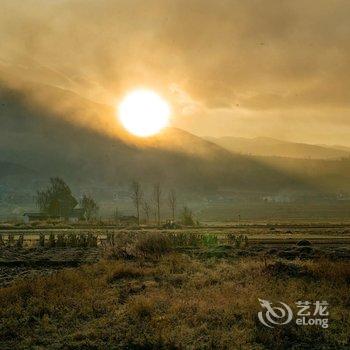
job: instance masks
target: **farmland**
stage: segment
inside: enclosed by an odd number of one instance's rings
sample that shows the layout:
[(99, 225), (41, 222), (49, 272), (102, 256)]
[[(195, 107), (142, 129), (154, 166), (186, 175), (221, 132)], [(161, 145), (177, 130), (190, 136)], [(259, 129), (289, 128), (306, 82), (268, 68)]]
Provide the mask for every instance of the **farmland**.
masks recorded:
[[(301, 258), (308, 259), (325, 257), (336, 259), (350, 259), (350, 229), (345, 225), (301, 225), (266, 225), (226, 226), (227, 225), (171, 230), (160, 230), (145, 227), (141, 229), (99, 228), (50, 228), (1, 229), (0, 234), (0, 266), (1, 270), (0, 285), (6, 285), (13, 279), (27, 274), (31, 275), (33, 271), (37, 273), (69, 267), (76, 267), (86, 263), (94, 263), (104, 258), (109, 250), (119, 248), (125, 240), (129, 240), (131, 244), (141, 238), (159, 234), (170, 239), (170, 243), (173, 251), (197, 257), (203, 256), (233, 259), (246, 256), (263, 258), (269, 256), (274, 256), (291, 259)], [(299, 242), (306, 241), (310, 242), (310, 247), (298, 246)]]
[[(293, 348), (298, 349), (345, 348), (349, 345), (350, 323), (349, 315), (350, 249), (350, 233), (348, 225), (288, 225), (237, 227), (217, 226), (174, 230), (101, 228), (88, 229), (41, 229), (1, 230), (3, 244), (0, 250), (0, 309), (1, 317), (0, 336), (2, 348), (26, 349), (35, 347), (49, 349), (74, 348), (115, 348), (207, 348), (275, 349)], [(291, 305), (298, 300), (327, 300), (330, 305), (330, 328), (324, 329), (316, 326), (303, 328), (290, 324), (274, 329), (269, 329), (260, 324), (257, 318), (259, 298), (285, 302)], [(23, 238), (23, 245), (15, 244)]]

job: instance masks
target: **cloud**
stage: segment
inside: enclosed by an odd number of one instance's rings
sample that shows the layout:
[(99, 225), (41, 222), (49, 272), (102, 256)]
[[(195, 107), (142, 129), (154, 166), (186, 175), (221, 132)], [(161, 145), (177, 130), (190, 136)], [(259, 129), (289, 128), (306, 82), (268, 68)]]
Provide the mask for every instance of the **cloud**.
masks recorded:
[[(223, 109), (230, 111), (232, 121), (237, 113), (237, 106), (256, 114), (256, 118), (265, 115), (267, 124), (277, 119), (270, 117), (279, 113), (293, 115), (302, 114), (306, 124), (309, 125), (308, 115), (319, 115), (321, 120), (328, 113), (328, 124), (338, 111), (342, 109), (342, 115), (349, 115), (350, 87), (350, 27), (348, 19), (350, 4), (347, 0), (292, 1), (270, 0), (237, 1), (231, 0), (151, 0), (147, 1), (65, 0), (4, 0), (1, 5), (0, 24), (1, 58), (29, 70), (33, 68), (33, 60), (70, 79), (62, 84), (87, 97), (109, 102), (134, 86), (151, 86), (175, 101), (174, 105), (181, 104), (171, 88), (176, 86), (188, 96), (186, 105), (204, 106), (208, 112)], [(37, 72), (41, 80), (53, 79), (43, 72)], [(202, 117), (201, 124), (205, 126), (206, 119)]]

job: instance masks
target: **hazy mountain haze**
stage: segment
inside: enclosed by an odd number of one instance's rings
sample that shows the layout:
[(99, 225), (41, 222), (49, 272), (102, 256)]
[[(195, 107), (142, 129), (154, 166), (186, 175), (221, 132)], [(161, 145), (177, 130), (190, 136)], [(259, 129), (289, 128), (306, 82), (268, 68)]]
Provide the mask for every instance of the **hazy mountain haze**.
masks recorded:
[(227, 136), (218, 138), (206, 137), (206, 139), (215, 143), (230, 151), (237, 153), (264, 156), (275, 156), (296, 158), (329, 159), (335, 159), (345, 157), (350, 157), (350, 148), (338, 146), (315, 145), (300, 143), (289, 142), (265, 137), (252, 138), (252, 139), (247, 138)]
[[(115, 186), (119, 183), (128, 184), (133, 178), (141, 178), (145, 182), (151, 183), (157, 180), (162, 181), (170, 186), (175, 185), (191, 191), (209, 192), (225, 186), (241, 191), (251, 190), (258, 191), (303, 190), (327, 190), (328, 182), (318, 181), (335, 167), (343, 168), (347, 162), (336, 162), (327, 170), (326, 163), (314, 163), (306, 172), (302, 161), (292, 160), (286, 162), (277, 158), (263, 158), (234, 154), (213, 143), (178, 129), (168, 128), (158, 135), (144, 140), (125, 136), (125, 131), (117, 124), (110, 130), (108, 126), (115, 118), (114, 110), (106, 106), (89, 101), (75, 94), (61, 89), (35, 84), (35, 88), (20, 90), (1, 85), (1, 160), (31, 169), (44, 178), (51, 176), (62, 176), (76, 183), (100, 183)], [(344, 186), (343, 173), (339, 173), (334, 180), (333, 189)], [(34, 89), (36, 93), (43, 90), (46, 104), (31, 94)], [(47, 101), (53, 101), (64, 108), (58, 108), (53, 104), (52, 109), (48, 108)], [(102, 120), (106, 123), (95, 123)]]
[[(295, 193), (311, 197), (316, 193), (345, 199), (349, 191), (350, 77), (348, 64), (350, 57), (348, 14), (350, 6), (345, 0), (325, 1), (300, 1), (286, 2), (275, 0), (269, 1), (153, 0), (149, 1), (69, 0), (5, 0), (1, 2), (0, 25), (0, 156), (3, 191), (12, 192), (28, 187), (27, 199), (52, 176), (62, 176), (73, 188), (104, 188), (104, 195), (109, 201), (114, 188), (126, 188), (134, 178), (150, 186), (159, 180), (165, 188), (175, 187), (185, 193), (201, 193), (210, 202), (210, 195), (224, 197), (231, 191), (259, 199), (282, 194), (284, 199)], [(137, 88), (151, 88), (170, 104), (172, 113), (169, 127), (151, 138), (137, 138), (126, 132), (117, 118), (117, 107), (126, 94)]]
[(349, 100), (349, 60), (350, 56), (348, 14), (350, 10), (348, 1), (340, 0), (333, 1), (319, 0), (316, 7), (314, 1), (236, 1), (186, 0), (116, 1), (85, 1), (3, 0), (1, 4), (0, 25), (0, 59), (7, 72), (22, 78), (71, 90), (91, 100), (113, 106), (129, 90), (143, 85), (157, 90), (170, 101), (174, 109), (173, 126), (201, 135), (218, 137), (229, 135), (252, 138), (261, 136), (312, 144), (337, 144), (350, 146)]

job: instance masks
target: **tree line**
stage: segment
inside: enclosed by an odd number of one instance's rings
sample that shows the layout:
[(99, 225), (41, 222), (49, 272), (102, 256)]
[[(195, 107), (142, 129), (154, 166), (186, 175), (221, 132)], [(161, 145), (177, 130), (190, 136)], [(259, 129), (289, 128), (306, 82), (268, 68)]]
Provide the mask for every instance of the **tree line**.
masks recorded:
[[(141, 211), (143, 211), (146, 223), (149, 223), (152, 211), (153, 211), (157, 225), (160, 226), (162, 221), (161, 212), (162, 214), (162, 205), (164, 197), (162, 189), (160, 183), (154, 184), (152, 189), (151, 198), (146, 197), (141, 185), (140, 182), (134, 180), (131, 185), (131, 198), (133, 202), (136, 212), (137, 222), (139, 226), (141, 222)], [(167, 205), (171, 213), (171, 218), (174, 223), (176, 219), (176, 213), (178, 204), (176, 191), (172, 189), (167, 192)], [(186, 225), (193, 226), (195, 223), (192, 211), (185, 205), (180, 215), (181, 222)]]
[[(97, 218), (99, 207), (94, 198), (90, 195), (84, 194), (79, 202), (73, 195), (71, 190), (64, 180), (58, 177), (50, 178), (49, 186), (43, 190), (38, 190), (35, 197), (35, 201), (37, 206), (41, 212), (52, 218), (68, 218), (79, 203), (81, 212), (82, 216), (87, 222)], [(165, 193), (163, 191), (160, 183), (154, 184), (151, 193), (151, 197), (146, 195), (139, 181), (132, 181), (130, 196), (136, 211), (137, 224), (140, 225), (142, 212), (146, 223), (150, 223), (152, 214), (154, 215), (154, 220), (159, 228), (162, 222), (162, 215), (164, 196), (166, 196), (167, 205), (171, 213), (171, 221), (175, 223), (178, 203), (176, 190), (172, 189)], [(189, 208), (185, 206), (180, 214), (180, 222), (186, 225), (194, 225), (195, 223), (192, 212)], [(115, 212), (115, 218), (119, 214)]]
[[(60, 177), (50, 178), (49, 186), (46, 189), (37, 191), (35, 198), (36, 204), (40, 211), (49, 217), (56, 218), (63, 218), (67, 219), (71, 214), (73, 210), (78, 204), (78, 200), (74, 197), (70, 188)], [(80, 200), (80, 207), (82, 216), (88, 221), (96, 218), (99, 210), (99, 206), (96, 202), (90, 195), (84, 194)]]

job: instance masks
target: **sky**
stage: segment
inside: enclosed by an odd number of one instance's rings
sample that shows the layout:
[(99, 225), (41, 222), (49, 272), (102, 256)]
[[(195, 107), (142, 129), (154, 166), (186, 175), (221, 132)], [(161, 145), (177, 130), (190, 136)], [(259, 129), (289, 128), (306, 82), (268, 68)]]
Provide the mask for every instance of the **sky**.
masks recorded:
[(235, 136), (252, 137), (265, 136), (294, 141), (322, 144), (341, 144), (350, 146), (350, 2), (346, 0), (249, 0), (141, 0), (2, 0), (0, 18), (0, 73), (53, 85), (74, 91), (91, 100), (114, 105), (129, 91), (138, 87), (147, 87), (155, 90), (171, 102), (173, 110), (172, 125), (202, 136)]

